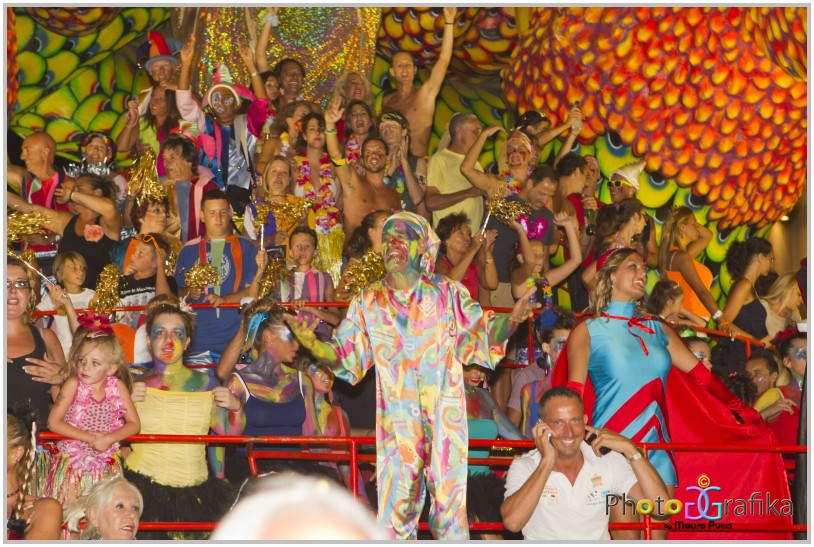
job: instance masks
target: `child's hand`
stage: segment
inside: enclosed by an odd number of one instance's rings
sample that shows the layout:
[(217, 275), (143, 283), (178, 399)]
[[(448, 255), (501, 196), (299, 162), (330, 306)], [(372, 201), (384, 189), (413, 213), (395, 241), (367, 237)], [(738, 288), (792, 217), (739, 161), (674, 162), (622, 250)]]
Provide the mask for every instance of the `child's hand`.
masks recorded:
[(72, 302), (67, 294), (63, 288), (58, 285), (52, 284), (48, 284), (47, 289), (52, 302), (56, 309), (64, 305), (67, 309), (72, 307)]
[(262, 276), (268, 262), (268, 256), (264, 249), (260, 249), (256, 256), (256, 262), (258, 273), (258, 275)]
[(102, 434), (98, 434), (93, 440), (90, 444), (93, 448), (99, 452), (103, 452), (109, 448), (113, 444), (113, 440), (108, 435)]
[(132, 401), (135, 403), (144, 401), (146, 397), (146, 391), (147, 387), (144, 382), (135, 382), (133, 385), (133, 390), (131, 396)]
[(484, 243), (487, 250), (491, 252), (493, 249), (496, 242), (496, 239), (498, 235), (498, 230), (494, 229), (487, 229), (484, 234)]

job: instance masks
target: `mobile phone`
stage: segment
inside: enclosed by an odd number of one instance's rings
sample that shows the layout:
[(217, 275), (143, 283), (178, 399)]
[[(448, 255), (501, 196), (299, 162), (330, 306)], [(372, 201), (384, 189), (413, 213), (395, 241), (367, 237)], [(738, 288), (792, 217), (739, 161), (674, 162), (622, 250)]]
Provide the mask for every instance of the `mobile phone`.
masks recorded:
[[(590, 444), (597, 438), (597, 434), (595, 432), (591, 432), (586, 436), (585, 441), (589, 444)], [(611, 449), (603, 446), (599, 448), (599, 450), (600, 454), (605, 455), (611, 452)]]

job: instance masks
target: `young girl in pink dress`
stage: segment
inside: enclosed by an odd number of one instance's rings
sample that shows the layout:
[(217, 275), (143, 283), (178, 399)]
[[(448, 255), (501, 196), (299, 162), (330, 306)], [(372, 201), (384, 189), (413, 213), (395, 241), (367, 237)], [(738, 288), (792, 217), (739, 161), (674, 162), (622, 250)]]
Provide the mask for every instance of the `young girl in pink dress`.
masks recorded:
[(123, 352), (109, 325), (97, 321), (90, 329), (82, 328), (78, 329), (68, 361), (68, 378), (62, 386), (48, 417), (49, 430), (71, 438), (57, 442), (58, 453), (52, 458), (50, 470), (45, 477), (44, 491), (64, 505), (87, 493), (96, 482), (113, 473), (121, 473), (118, 450), (120, 441), (138, 433), (140, 429), (140, 422), (130, 395), (132, 384)]

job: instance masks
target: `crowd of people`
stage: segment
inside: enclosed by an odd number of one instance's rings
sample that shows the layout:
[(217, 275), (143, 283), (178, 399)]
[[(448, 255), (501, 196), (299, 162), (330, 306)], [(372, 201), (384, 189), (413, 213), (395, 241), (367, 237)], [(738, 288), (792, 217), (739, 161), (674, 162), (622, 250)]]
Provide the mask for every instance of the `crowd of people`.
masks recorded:
[[(468, 539), (470, 522), (503, 522), (508, 531), (530, 539), (608, 539), (608, 523), (629, 521), (631, 516), (607, 510), (602, 496), (671, 499), (680, 473), (670, 451), (658, 450), (643, 458), (637, 442), (671, 442), (668, 375), (679, 372), (730, 414), (734, 423), (769, 429), (779, 443), (796, 444), (807, 360), (802, 272), (775, 273), (772, 244), (756, 237), (731, 244), (725, 257), (732, 288), (718, 299), (711, 290), (713, 274), (700, 260), (713, 235), (687, 206), (670, 210), (657, 238), (655, 220), (636, 197), (645, 162), (625, 165), (603, 180), (596, 158), (573, 151), (583, 123), (579, 106), (558, 124), (542, 112), (524, 112), (514, 128), (483, 127), (473, 112), (455, 112), (437, 150), (428, 149), (435, 105), (452, 53), (456, 7), (440, 10), (443, 45), (426, 81), (416, 86), (416, 61), (405, 51), (392, 56), (392, 87), (377, 113), (366, 75), (349, 71), (338, 79), (325, 108), (302, 99), (305, 70), (298, 59), (267, 60), (265, 44), (280, 22), (270, 8), (255, 52), (243, 44), (239, 52), (252, 81), (240, 85), (222, 65), (209, 89), (193, 89), (191, 79), (198, 62), (194, 36), (175, 53), (160, 33), (149, 32), (151, 88), (127, 105), (126, 123), (120, 134), (89, 133), (83, 140), (80, 165), (57, 165), (58, 142), (44, 132), (31, 133), (7, 170), (7, 206), (16, 214), (41, 217), (44, 229), (15, 242), (6, 264), (7, 430), (7, 506), (9, 537), (31, 539), (201, 539), (200, 532), (137, 532), (140, 522), (217, 522), (227, 515), (214, 539), (291, 539), (288, 527), (317, 538), (416, 538), (424, 504), (431, 531), (436, 539)], [(356, 486), (348, 463), (258, 459), (260, 474), (294, 471), (312, 478), (252, 480), (246, 448), (200, 443), (128, 442), (136, 434), (318, 436), (376, 435), (376, 469), (361, 464)], [(467, 439), (533, 439), (536, 448), (516, 460), (508, 471), (466, 463), (491, 452), (468, 449)], [(112, 164), (117, 150), (156, 158), (155, 172), (137, 185)], [(119, 271), (117, 303), (128, 310), (95, 314), (109, 264)], [(336, 533), (300, 523), (302, 501), (329, 522), (328, 500), (335, 500)], [(487, 140), (502, 132), (507, 134), (499, 165), (486, 170), (477, 160)], [(239, 501), (244, 489), (264, 486), (290, 496)], [(358, 487), (358, 503), (377, 510), (378, 524), (362, 509), (349, 508), (341, 488)], [(35, 444), (37, 430), (64, 435), (58, 443)], [(275, 502), (277, 525), (254, 518)], [(281, 449), (321, 453), (331, 449), (291, 444)], [(557, 138), (556, 157), (543, 157), (540, 151)], [(204, 283), (192, 274), (203, 267), (215, 274)], [(610, 204), (598, 199), (601, 184), (610, 187)], [(299, 482), (326, 494), (318, 503)], [(648, 292), (648, 268), (661, 278)], [(734, 336), (706, 337), (706, 326)], [(509, 315), (483, 310), (490, 307), (512, 308)], [(561, 306), (559, 289), (567, 291), (569, 306)]]

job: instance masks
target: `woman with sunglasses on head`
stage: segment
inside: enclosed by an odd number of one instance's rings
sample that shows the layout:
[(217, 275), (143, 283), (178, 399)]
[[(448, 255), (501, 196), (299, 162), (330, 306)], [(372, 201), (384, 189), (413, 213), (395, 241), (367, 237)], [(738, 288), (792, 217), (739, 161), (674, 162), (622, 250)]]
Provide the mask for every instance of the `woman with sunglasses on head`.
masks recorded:
[[(157, 233), (161, 234), (170, 245), (172, 252), (175, 257), (182, 246), (181, 240), (170, 234), (177, 231), (178, 227), (177, 223), (171, 223), (169, 199), (165, 197), (160, 199), (146, 198), (139, 203), (134, 203), (130, 213), (132, 224), (138, 235)], [(139, 240), (131, 236), (119, 242), (109, 253), (109, 258), (122, 272), (128, 269)]]
[[(189, 368), (184, 365), (184, 354), (193, 335), (194, 315), (183, 309), (177, 297), (158, 295), (146, 306), (146, 327), (152, 359), (151, 370), (140, 376), (134, 376), (132, 398), (139, 416), (142, 434), (207, 435), (211, 429), (220, 434), (226, 433), (222, 427), (227, 410), (239, 406), (239, 402), (207, 372)], [(144, 497), (143, 522), (168, 521), (217, 521), (228, 509), (234, 497), (232, 486), (211, 476), (207, 467), (205, 445), (200, 443), (148, 443), (131, 443), (132, 452), (124, 460), (124, 476), (140, 490)], [(139, 532), (139, 539), (169, 539), (168, 535), (162, 532), (148, 533)]]
[(56, 334), (51, 330), (39, 328), (33, 325), (31, 316), (36, 302), (31, 276), (28, 269), (20, 259), (8, 257), (6, 269), (6, 314), (5, 318), (7, 358), (6, 375), (7, 406), (12, 407), (24, 405), (31, 408), (34, 413), (41, 429), (45, 428), (51, 403), (56, 396), (63, 381), (66, 363), (63, 351)]

